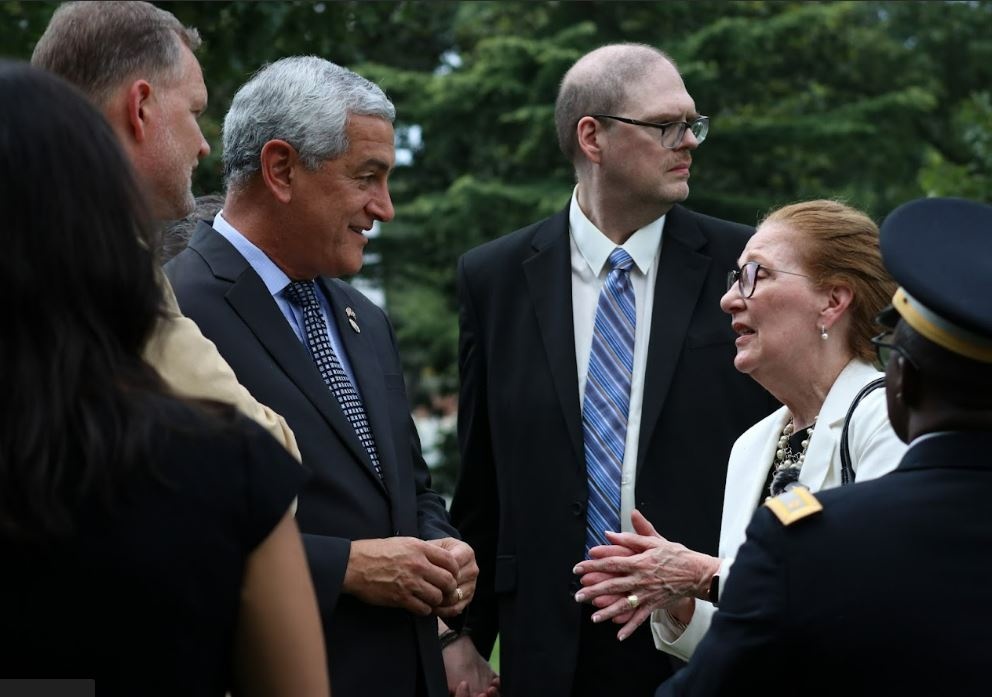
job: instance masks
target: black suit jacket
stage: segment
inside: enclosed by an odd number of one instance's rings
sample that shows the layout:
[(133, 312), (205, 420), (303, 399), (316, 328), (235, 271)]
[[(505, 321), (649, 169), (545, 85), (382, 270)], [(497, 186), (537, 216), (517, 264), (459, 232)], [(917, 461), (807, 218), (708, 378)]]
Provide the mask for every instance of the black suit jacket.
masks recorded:
[[(321, 609), (333, 689), (336, 695), (391, 695), (412, 693), (419, 663), (434, 695), (447, 695), (434, 617), (418, 618), (401, 609), (370, 606), (340, 592), (352, 540), (404, 535), (428, 539), (458, 535), (449, 523), (442, 498), (429, 489), (430, 479), (411, 418), (395, 338), (385, 314), (360, 293), (338, 279), (322, 278), (318, 281), (330, 300), (333, 314), (365, 406), (378, 451), (385, 482), (380, 481), (363, 446), (318, 371), (307, 350), (294, 333), (262, 281), (236, 249), (206, 223), (200, 223), (186, 250), (165, 266), (182, 310), (211, 339), (253, 396), (283, 416), (294, 431), (311, 478), (300, 495), (297, 515)], [(345, 307), (354, 309), (361, 332), (357, 334), (347, 322)]]
[[(501, 638), (501, 668), (505, 695), (569, 696), (583, 637), (580, 606), (572, 598), (578, 587), (571, 568), (584, 557), (587, 490), (573, 329), (568, 208), (552, 217), (470, 251), (459, 264), (461, 390), (459, 423), (462, 469), (452, 508), (452, 519), (476, 552), (481, 577), (466, 620), (481, 651), (487, 655), (498, 631)], [(713, 555), (717, 551), (727, 459), (735, 438), (777, 405), (767, 393), (733, 367), (735, 336), (719, 304), (727, 276), (753, 229), (697, 214), (676, 205), (666, 219), (654, 296), (637, 462), (636, 505), (664, 536)], [(638, 664), (626, 659), (623, 650), (639, 642), (655, 666), (668, 663), (653, 647), (646, 626), (623, 644), (611, 641), (620, 673), (638, 672)], [(629, 689), (649, 694), (653, 688), (634, 681)]]
[(658, 690), (658, 695), (794, 694), (837, 695), (975, 695), (989, 692), (988, 666), (992, 650), (992, 556), (992, 517), (989, 513), (992, 489), (992, 433), (957, 433), (936, 434), (911, 446), (895, 471), (877, 480), (817, 493), (823, 511), (785, 526), (764, 506), (756, 512), (727, 582), (718, 613), (688, 667)]

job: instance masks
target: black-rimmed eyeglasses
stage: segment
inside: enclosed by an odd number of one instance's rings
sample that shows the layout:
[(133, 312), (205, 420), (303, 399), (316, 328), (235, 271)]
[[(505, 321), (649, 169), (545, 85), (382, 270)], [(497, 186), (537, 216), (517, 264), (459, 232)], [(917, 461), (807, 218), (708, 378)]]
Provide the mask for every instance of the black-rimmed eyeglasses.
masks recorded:
[(692, 121), (677, 121), (662, 123), (643, 121), (630, 118), (604, 114), (589, 114), (592, 118), (603, 119), (610, 119), (629, 124), (657, 129), (661, 131), (661, 144), (668, 149), (677, 149), (682, 143), (686, 130), (691, 131), (699, 145), (706, 139), (709, 128), (709, 117), (700, 116)]
[(884, 368), (888, 363), (893, 354), (897, 354), (904, 358), (911, 365), (916, 367), (914, 360), (903, 348), (892, 341), (893, 336), (893, 332), (887, 330), (870, 339), (875, 348), (877, 357), (880, 365)]
[(738, 269), (727, 272), (727, 283), (726, 287), (728, 291), (733, 287), (736, 282), (741, 297), (745, 299), (751, 298), (755, 291), (757, 283), (759, 271), (763, 269), (771, 272), (803, 277), (810, 278), (808, 275), (799, 273), (770, 268), (757, 262), (752, 261), (746, 263)]

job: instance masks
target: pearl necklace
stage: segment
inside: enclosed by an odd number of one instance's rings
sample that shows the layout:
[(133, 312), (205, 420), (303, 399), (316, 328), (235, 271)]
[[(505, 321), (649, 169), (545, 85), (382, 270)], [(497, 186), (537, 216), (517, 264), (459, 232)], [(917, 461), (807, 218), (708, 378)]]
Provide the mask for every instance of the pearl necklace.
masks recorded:
[(814, 417), (812, 424), (805, 429), (806, 437), (800, 442), (801, 450), (797, 453), (793, 453), (789, 444), (790, 438), (794, 432), (794, 417), (787, 422), (778, 441), (773, 464), (773, 475), (770, 487), (770, 494), (775, 497), (797, 484), (816, 422), (818, 417)]

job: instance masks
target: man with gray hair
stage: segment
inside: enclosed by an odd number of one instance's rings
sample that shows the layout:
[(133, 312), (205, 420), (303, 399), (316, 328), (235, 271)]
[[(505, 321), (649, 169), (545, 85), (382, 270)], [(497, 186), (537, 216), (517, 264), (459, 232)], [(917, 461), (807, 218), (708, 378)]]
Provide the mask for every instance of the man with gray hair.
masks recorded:
[[(192, 171), (210, 151), (196, 120), (207, 105), (207, 93), (200, 67), (194, 53), (201, 41), (196, 30), (184, 26), (170, 13), (145, 2), (73, 2), (59, 6), (34, 50), (31, 62), (73, 83), (102, 111), (122, 144), (157, 220), (182, 219), (195, 206), (191, 188)], [(168, 282), (163, 277), (164, 316), (145, 349), (145, 357), (178, 396), (211, 399), (232, 404), (261, 424), (299, 460), (295, 438), (282, 417), (256, 401), (236, 379), (231, 369), (194, 323), (181, 315)]]
[(225, 204), (211, 226), (201, 222), (186, 250), (165, 266), (183, 309), (215, 343), (248, 388), (283, 413), (296, 433), (311, 480), (300, 495), (298, 515), (324, 622), (333, 692), (338, 696), (447, 695), (434, 615), (449, 618), (461, 613), (473, 595), (477, 570), (471, 548), (457, 539), (441, 497), (433, 492), (411, 417), (394, 335), (385, 313), (339, 278), (360, 271), (368, 228), (394, 217), (387, 182), (394, 165), (394, 107), (377, 86), (352, 72), (315, 56), (282, 59), (262, 69), (236, 93), (224, 123)]

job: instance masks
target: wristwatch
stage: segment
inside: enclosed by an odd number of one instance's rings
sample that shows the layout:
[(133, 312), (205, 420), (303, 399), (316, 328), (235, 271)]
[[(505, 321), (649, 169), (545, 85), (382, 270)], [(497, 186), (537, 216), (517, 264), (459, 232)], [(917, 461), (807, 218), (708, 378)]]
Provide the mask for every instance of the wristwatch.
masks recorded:
[(460, 638), (461, 634), (459, 631), (450, 628), (438, 635), (440, 646), (442, 650)]
[(719, 599), (720, 581), (719, 575), (716, 574), (712, 576), (709, 588), (708, 598), (709, 602), (715, 606), (718, 606)]

